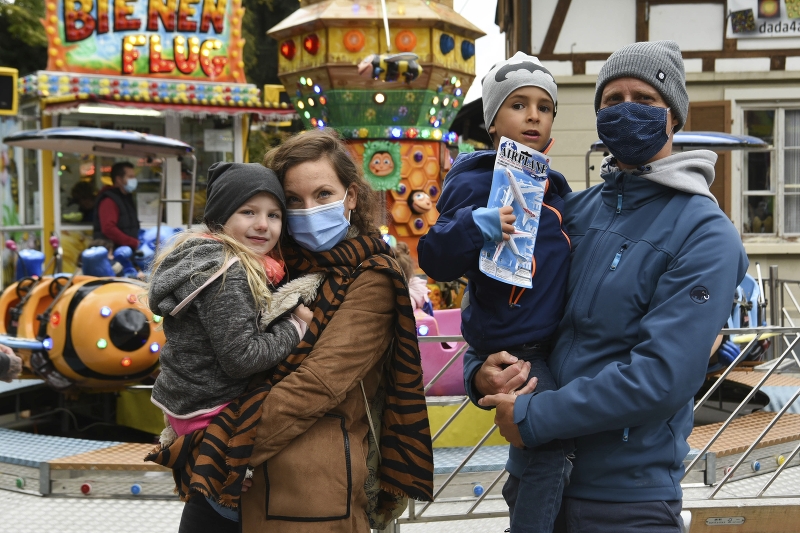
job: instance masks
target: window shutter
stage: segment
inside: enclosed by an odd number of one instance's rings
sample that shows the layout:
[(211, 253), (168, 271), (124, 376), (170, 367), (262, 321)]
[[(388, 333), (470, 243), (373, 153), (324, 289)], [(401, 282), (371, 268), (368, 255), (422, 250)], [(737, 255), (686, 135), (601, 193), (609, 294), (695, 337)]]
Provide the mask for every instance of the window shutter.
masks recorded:
[[(712, 101), (690, 102), (689, 111), (684, 130), (689, 131), (709, 131), (731, 133), (731, 101), (722, 101)], [(718, 158), (715, 168), (715, 179), (710, 188), (711, 193), (716, 197), (722, 210), (730, 219), (732, 202), (731, 193), (731, 151), (717, 152)]]

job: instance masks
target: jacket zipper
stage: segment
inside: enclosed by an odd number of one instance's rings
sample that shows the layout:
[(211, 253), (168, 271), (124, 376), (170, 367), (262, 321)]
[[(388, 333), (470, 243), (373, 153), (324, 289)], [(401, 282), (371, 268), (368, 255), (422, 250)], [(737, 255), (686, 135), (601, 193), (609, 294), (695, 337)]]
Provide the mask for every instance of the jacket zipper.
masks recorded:
[[(616, 179), (617, 191), (617, 207), (611, 220), (596, 243), (591, 255), (587, 268), (584, 269), (584, 273), (581, 281), (580, 288), (576, 293), (582, 294), (589, 280), (595, 256), (598, 250), (609, 230), (613, 225), (617, 217), (621, 212), (623, 196), (623, 192), (624, 174), (621, 173)], [(562, 372), (564, 366), (570, 358), (576, 337), (577, 336), (573, 335), (567, 357), (565, 357), (558, 369), (556, 376), (556, 381), (560, 382)], [(570, 310), (573, 323), (577, 323), (577, 310), (575, 305)]]
[(624, 428), (623, 432), (623, 436), (622, 438), (623, 442), (628, 442), (629, 438), (629, 429), (631, 428)]
[(621, 259), (623, 253), (627, 248), (629, 244), (623, 244), (622, 246), (616, 254), (608, 270), (606, 270), (596, 286), (589, 308), (587, 315), (588, 319), (592, 317), (598, 294), (609, 272), (615, 271)]

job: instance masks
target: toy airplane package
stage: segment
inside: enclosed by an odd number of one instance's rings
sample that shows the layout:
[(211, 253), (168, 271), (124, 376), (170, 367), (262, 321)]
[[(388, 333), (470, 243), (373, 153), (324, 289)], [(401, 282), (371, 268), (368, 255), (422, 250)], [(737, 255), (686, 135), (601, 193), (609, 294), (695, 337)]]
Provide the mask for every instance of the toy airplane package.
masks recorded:
[(532, 266), (534, 249), (550, 163), (550, 157), (502, 136), (496, 158), (491, 189), (487, 207), (491, 208), (509, 206), (513, 206), (515, 232), (508, 241), (486, 243), (480, 254), (479, 269), (488, 276), (513, 285), (528, 288), (532, 288)]

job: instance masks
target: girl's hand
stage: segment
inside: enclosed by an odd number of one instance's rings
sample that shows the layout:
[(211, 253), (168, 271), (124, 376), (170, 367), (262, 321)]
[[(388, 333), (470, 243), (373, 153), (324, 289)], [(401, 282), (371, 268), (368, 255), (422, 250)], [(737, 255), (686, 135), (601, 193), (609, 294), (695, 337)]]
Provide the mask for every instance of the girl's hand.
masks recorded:
[(313, 318), (313, 312), (307, 307), (301, 303), (294, 309), (293, 314), (295, 315), (300, 319), (304, 321), (309, 326)]

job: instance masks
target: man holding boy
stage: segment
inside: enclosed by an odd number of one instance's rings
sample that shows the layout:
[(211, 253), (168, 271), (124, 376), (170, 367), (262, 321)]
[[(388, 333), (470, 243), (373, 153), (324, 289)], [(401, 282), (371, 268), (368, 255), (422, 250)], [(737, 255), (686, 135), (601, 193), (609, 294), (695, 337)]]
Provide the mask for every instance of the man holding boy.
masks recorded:
[[(470, 346), (469, 357), (479, 361), (500, 350), (506, 350), (523, 361), (527, 371), (538, 378), (538, 390), (555, 389), (555, 384), (546, 366), (555, 332), (563, 312), (571, 243), (562, 228), (563, 195), (571, 191), (564, 177), (549, 168), (533, 255), (532, 289), (517, 287), (492, 278), (479, 271), (479, 253), (486, 243), (507, 241), (514, 232), (513, 207), (487, 208), (496, 158), (496, 151), (480, 151), (460, 155), (447, 176), (437, 207), (440, 213), (437, 223), (418, 243), (419, 264), (427, 274), (438, 281), (449, 281), (465, 275), (469, 279), (468, 304), (462, 311), (462, 334)], [(552, 142), (550, 134), (557, 103), (557, 86), (552, 76), (535, 57), (519, 52), (514, 57), (493, 66), (482, 82), (485, 123), (496, 148), (502, 137), (541, 152), (546, 152)], [(536, 501), (536, 506), (512, 507), (511, 526), (514, 533), (551, 531), (571, 467), (572, 441), (552, 440), (529, 450), (513, 449), (506, 469), (521, 483), (505, 486), (503, 493), (510, 505), (517, 498)]]
[[(495, 353), (484, 361), (468, 354), (463, 365), (469, 395), (484, 407), (498, 406), (495, 419), (506, 439), (516, 447), (533, 447), (557, 439), (575, 438), (577, 451), (570, 484), (565, 491), (559, 532), (681, 532), (682, 462), (689, 449), (686, 440), (693, 426), (692, 400), (703, 381), (712, 344), (730, 312), (731, 298), (749, 263), (738, 234), (707, 188), (713, 180), (716, 155), (705, 150), (672, 154), (672, 133), (683, 127), (689, 109), (683, 63), (678, 45), (671, 41), (633, 43), (612, 54), (599, 73), (595, 96), (598, 133), (612, 155), (604, 160), (601, 172), (604, 184), (567, 196), (565, 222), (574, 249), (567, 291), (568, 301), (549, 363), (560, 389), (528, 394), (530, 383), (517, 395), (514, 391), (527, 381), (528, 369), (510, 353)], [(520, 497), (515, 506), (537, 506), (538, 502)]]

